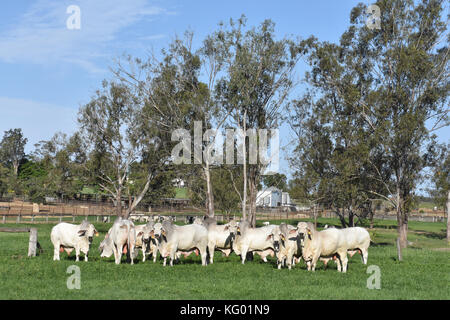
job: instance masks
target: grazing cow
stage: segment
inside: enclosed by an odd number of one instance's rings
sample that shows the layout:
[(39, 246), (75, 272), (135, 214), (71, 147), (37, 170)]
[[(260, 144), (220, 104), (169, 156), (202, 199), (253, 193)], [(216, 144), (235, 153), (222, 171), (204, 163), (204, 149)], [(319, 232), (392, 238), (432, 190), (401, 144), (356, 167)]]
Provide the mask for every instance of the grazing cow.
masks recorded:
[(165, 222), (155, 224), (151, 236), (157, 238), (159, 244), (158, 249), (161, 255), (164, 259), (164, 265), (165, 267), (167, 257), (170, 257), (170, 266), (172, 266), (178, 250), (179, 251), (187, 253), (196, 250), (200, 252), (203, 267), (206, 266), (207, 249), (208, 241), (208, 231), (204, 226), (196, 224), (185, 225), (183, 226), (178, 226), (169, 221), (163, 221)]
[(272, 237), (274, 244), (274, 248), (276, 253), (278, 268), (279, 270), (285, 263), (290, 270), (293, 264), (295, 266), (294, 257), (297, 253), (299, 249), (298, 237), (295, 234), (296, 227), (282, 223), (281, 222), (278, 229), (275, 230)]
[(314, 271), (317, 261), (321, 258), (329, 259), (332, 258), (336, 258), (337, 266), (339, 272), (346, 272), (347, 268), (347, 244), (345, 236), (340, 229), (333, 228), (329, 228), (321, 231), (317, 231), (312, 223), (299, 222), (296, 230), (303, 241), (302, 256), (307, 264), (308, 271)]
[(131, 264), (134, 264), (135, 253), (134, 251), (136, 240), (136, 234), (135, 227), (132, 221), (120, 218), (117, 218), (113, 225), (109, 230), (104, 240), (100, 243), (99, 249), (101, 253), (100, 257), (109, 257), (114, 254), (116, 264), (120, 264), (122, 255), (123, 253), (127, 255), (131, 260)]
[[(142, 262), (145, 262), (147, 253), (150, 252), (153, 258), (153, 262), (156, 262), (157, 250), (157, 245), (156, 240), (151, 238), (151, 232), (155, 223), (153, 221), (149, 221), (146, 225), (139, 225), (135, 226), (136, 238), (135, 249), (141, 248), (143, 257)], [(137, 255), (137, 251), (135, 251), (135, 258)]]
[(230, 232), (235, 234), (235, 238), (232, 244), (232, 249), (236, 254), (241, 256), (242, 264), (245, 264), (246, 257), (248, 252), (258, 253), (265, 263), (267, 261), (266, 257), (269, 255), (274, 256), (275, 252), (274, 253), (273, 233), (279, 226), (272, 225), (256, 228), (250, 228), (250, 225), (248, 221), (241, 221), (238, 225), (234, 224), (230, 224), (229, 228)]
[(85, 257), (84, 261), (88, 261), (88, 254), (92, 240), (94, 235), (98, 236), (98, 233), (93, 224), (89, 223), (86, 219), (79, 225), (75, 225), (63, 222), (56, 225), (52, 228), (50, 237), (54, 247), (54, 255), (53, 260), (60, 260), (60, 252), (66, 251), (69, 256), (73, 249), (75, 249), (76, 257), (76, 261), (79, 261), (80, 251), (84, 253)]

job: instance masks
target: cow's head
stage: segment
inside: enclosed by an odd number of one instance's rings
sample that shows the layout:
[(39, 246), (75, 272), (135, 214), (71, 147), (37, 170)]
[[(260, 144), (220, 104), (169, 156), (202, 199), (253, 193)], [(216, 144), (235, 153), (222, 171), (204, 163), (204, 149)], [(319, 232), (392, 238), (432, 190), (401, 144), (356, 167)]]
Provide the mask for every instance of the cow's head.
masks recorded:
[(232, 220), (225, 225), (224, 230), (230, 232), (230, 237), (234, 239), (236, 234), (238, 233), (238, 229), (239, 229), (238, 223), (234, 220)]
[(153, 224), (153, 222), (149, 222), (137, 235), (138, 238), (141, 238), (144, 243), (149, 244), (152, 238)]
[(161, 223), (156, 223), (153, 228), (153, 231), (152, 238), (156, 238), (159, 242), (164, 241), (166, 241), (167, 232)]
[(277, 228), (275, 228), (267, 237), (267, 241), (271, 241), (273, 244), (273, 246), (275, 253), (279, 252), (280, 248), (280, 243), (282, 242), (281, 235), (282, 235), (281, 231)]
[(312, 239), (312, 235), (314, 231), (314, 225), (311, 223), (303, 222), (299, 222), (297, 225), (297, 229), (300, 239), (305, 239), (306, 236), (310, 240)]
[(110, 257), (113, 253), (113, 244), (109, 234), (110, 233), (106, 234), (105, 239), (101, 242), (99, 248), (101, 258), (102, 257)]
[(78, 232), (78, 235), (81, 237), (87, 237), (89, 241), (89, 243), (92, 243), (93, 237), (94, 235), (97, 236), (99, 235), (97, 230), (95, 229), (94, 225), (90, 223), (85, 220), (86, 221), (83, 221)]

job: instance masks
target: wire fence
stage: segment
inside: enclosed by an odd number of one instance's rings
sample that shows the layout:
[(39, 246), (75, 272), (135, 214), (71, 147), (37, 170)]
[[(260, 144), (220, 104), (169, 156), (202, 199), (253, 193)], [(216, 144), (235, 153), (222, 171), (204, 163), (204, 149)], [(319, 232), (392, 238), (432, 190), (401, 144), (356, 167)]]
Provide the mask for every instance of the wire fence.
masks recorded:
[[(0, 221), (3, 223), (50, 223), (68, 221), (76, 222), (85, 219), (98, 222), (105, 221), (111, 221), (118, 213), (116, 207), (111, 203), (100, 201), (76, 201), (60, 202), (43, 205), (8, 199), (0, 199)], [(163, 205), (150, 207), (145, 210), (141, 206), (140, 210), (136, 210), (132, 215), (137, 217), (142, 221), (147, 221), (151, 218), (162, 215), (172, 216), (179, 220), (186, 221), (191, 217), (200, 216), (204, 216), (205, 212), (184, 203), (181, 206), (178, 202), (176, 205)], [(265, 221), (274, 220), (285, 220), (313, 218), (315, 213), (318, 217), (331, 218), (337, 218), (336, 214), (329, 210), (318, 210), (316, 213), (311, 210), (293, 211), (286, 208), (258, 208), (256, 219)], [(422, 214), (418, 212), (410, 214), (409, 220), (413, 221), (436, 222), (446, 222), (446, 215), (442, 210), (437, 212)], [(231, 214), (215, 213), (216, 220), (225, 222), (234, 219), (240, 220), (241, 214)], [(383, 212), (379, 212), (374, 215), (374, 219), (387, 220), (396, 220), (396, 215)], [(127, 209), (124, 207), (121, 213), (125, 213)]]

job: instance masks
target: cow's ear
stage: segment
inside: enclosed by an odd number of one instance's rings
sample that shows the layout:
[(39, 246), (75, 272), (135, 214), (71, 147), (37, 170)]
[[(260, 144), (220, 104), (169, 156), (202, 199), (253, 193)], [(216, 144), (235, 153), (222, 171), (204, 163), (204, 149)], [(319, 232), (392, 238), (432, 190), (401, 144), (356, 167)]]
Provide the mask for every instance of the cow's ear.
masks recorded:
[(80, 237), (85, 235), (86, 231), (87, 230), (81, 230), (79, 231), (78, 232), (78, 233)]
[(229, 226), (227, 226), (229, 225), (225, 226), (224, 230), (229, 230)]
[(164, 236), (166, 236), (166, 232), (165, 229), (162, 228), (161, 230), (161, 234)]
[(139, 237), (143, 235), (143, 232), (142, 231), (138, 233), (137, 236)]
[(266, 240), (271, 240), (273, 236), (273, 234), (270, 234), (268, 235)]
[(290, 229), (289, 234), (294, 234), (298, 231), (295, 229), (291, 230)]

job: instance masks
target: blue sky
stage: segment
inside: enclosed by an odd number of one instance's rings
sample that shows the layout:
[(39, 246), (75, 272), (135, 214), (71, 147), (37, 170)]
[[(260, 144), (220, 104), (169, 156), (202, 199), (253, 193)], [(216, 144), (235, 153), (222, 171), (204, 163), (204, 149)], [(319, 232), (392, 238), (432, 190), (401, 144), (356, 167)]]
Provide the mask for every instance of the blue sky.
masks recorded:
[[(107, 68), (114, 64), (113, 60), (125, 53), (144, 58), (151, 49), (156, 53), (173, 39), (175, 35), (182, 35), (186, 29), (194, 30), (197, 44), (208, 34), (216, 30), (219, 22), (246, 15), (249, 27), (256, 25), (270, 17), (276, 24), (276, 31), (279, 36), (298, 35), (305, 38), (313, 34), (321, 40), (337, 41), (344, 30), (348, 27), (350, 10), (359, 2), (370, 4), (370, 1), (303, 1), (230, 0), (226, 1), (202, 0), (183, 1), (179, 0), (156, 1), (146, 0), (52, 0), (41, 0), (27, 1), (2, 1), (0, 13), (0, 134), (11, 128), (21, 128), (29, 141), (26, 151), (32, 151), (34, 143), (51, 137), (55, 132), (60, 131), (70, 134), (76, 130), (76, 116), (78, 108), (89, 100), (104, 78), (112, 77)], [(81, 30), (68, 30), (65, 22), (70, 15), (65, 11), (69, 5), (78, 5), (81, 10)], [(287, 145), (292, 137), (287, 129), (281, 129), (281, 146)], [(448, 127), (437, 132), (440, 141), (449, 141), (450, 131)], [(281, 153), (281, 172), (289, 173), (288, 165), (284, 158), (286, 154)], [(301, 65), (299, 69), (299, 77), (303, 71)]]

